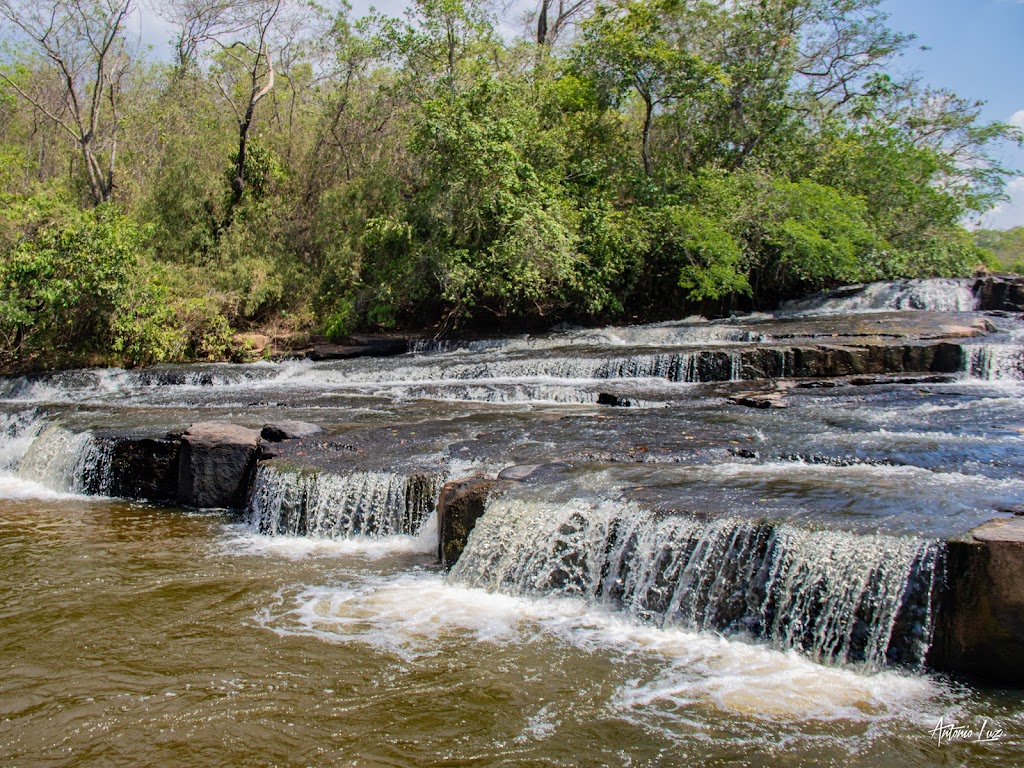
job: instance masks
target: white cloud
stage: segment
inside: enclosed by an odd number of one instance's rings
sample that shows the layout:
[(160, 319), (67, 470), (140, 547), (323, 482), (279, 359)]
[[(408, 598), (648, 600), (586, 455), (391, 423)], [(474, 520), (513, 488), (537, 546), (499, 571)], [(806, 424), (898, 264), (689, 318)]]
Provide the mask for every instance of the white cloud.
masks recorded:
[(1024, 129), (1024, 108), (1016, 112), (1008, 118), (1007, 122), (1011, 125)]
[(984, 228), (999, 229), (1007, 229), (1019, 226), (1024, 226), (1024, 176), (1020, 176), (1011, 180), (1007, 185), (1005, 190), (1010, 199), (998, 205), (982, 217), (981, 224)]

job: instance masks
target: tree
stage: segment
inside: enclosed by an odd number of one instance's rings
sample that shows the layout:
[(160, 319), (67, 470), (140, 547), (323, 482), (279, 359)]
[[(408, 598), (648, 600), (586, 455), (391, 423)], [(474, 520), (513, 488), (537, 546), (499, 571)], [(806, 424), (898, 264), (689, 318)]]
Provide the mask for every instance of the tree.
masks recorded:
[(536, 39), (537, 45), (554, 45), (563, 31), (593, 6), (595, 0), (558, 0), (557, 9), (552, 19), (549, 12), (556, 9), (555, 3), (551, 0), (541, 0), (537, 13)]
[(178, 0), (166, 7), (165, 16), (179, 26), (176, 47), (179, 67), (189, 67), (203, 53), (212, 61), (210, 75), (225, 104), (231, 109), (237, 126), (237, 146), (230, 183), (232, 209), (240, 203), (246, 189), (246, 171), (252, 128), (257, 107), (275, 86), (275, 58), (300, 27), (307, 8), (291, 0), (238, 0), (234, 2), (218, 2), (214, 0)]
[(599, 6), (594, 16), (585, 23), (581, 42), (577, 54), (584, 70), (589, 70), (613, 99), (630, 88), (638, 95), (643, 105), (643, 120), (641, 134), (641, 153), (645, 175), (652, 174), (651, 133), (655, 111), (667, 105), (708, 91), (713, 84), (725, 82), (721, 71), (688, 48), (686, 36), (677, 21), (687, 12), (687, 4), (678, 0), (620, 0), (612, 4)]
[[(132, 61), (125, 39), (125, 24), (134, 11), (133, 0), (61, 0), (45, 5), (27, 0), (0, 0), (0, 16), (6, 23), (9, 36), (16, 46), (23, 41), (26, 59), (46, 76), (23, 81), (0, 69), (0, 80), (49, 120), (74, 141), (82, 155), (91, 199), (96, 206), (114, 197), (119, 133), (124, 86)], [(48, 88), (50, 77), (58, 82), (57, 88)]]

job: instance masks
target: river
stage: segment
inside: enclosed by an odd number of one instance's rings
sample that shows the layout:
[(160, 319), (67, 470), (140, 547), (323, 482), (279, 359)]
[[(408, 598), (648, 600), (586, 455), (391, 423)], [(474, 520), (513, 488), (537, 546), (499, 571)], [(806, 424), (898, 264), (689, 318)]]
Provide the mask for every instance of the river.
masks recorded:
[[(0, 765), (16, 766), (940, 766), (1024, 764), (1024, 694), (995, 683), (956, 679), (926, 669), (929, 586), (941, 542), (1024, 502), (1023, 324), (1012, 317), (990, 317), (997, 330), (965, 351), (961, 373), (912, 384), (887, 379), (785, 390), (787, 409), (751, 409), (727, 399), (740, 387), (738, 363), (709, 383), (681, 373), (687, 355), (777, 343), (779, 322), (882, 317), (924, 292), (919, 308), (975, 318), (961, 284), (941, 281), (794, 307), (783, 316), (560, 332), (548, 336), (423, 346), (399, 358), (316, 363), (306, 361), (71, 372), (0, 380)], [(254, 425), (285, 416), (323, 425), (331, 443), (308, 457), (295, 450), (261, 470), (245, 513), (191, 510), (86, 494), (99, 461), (98, 438), (113, 430), (156, 435), (208, 417)], [(537, 481), (519, 484), (491, 504), (451, 573), (438, 566), (435, 518), (407, 516), (409, 477), (428, 477), (432, 494), (445, 479), (527, 464), (545, 465)], [(290, 495), (302, 492), (307, 511), (300, 531), (287, 521)], [(898, 619), (912, 602), (916, 619), (899, 639)], [(751, 601), (752, 574), (760, 568), (764, 597)], [(601, 393), (629, 401), (629, 408), (599, 405)]]

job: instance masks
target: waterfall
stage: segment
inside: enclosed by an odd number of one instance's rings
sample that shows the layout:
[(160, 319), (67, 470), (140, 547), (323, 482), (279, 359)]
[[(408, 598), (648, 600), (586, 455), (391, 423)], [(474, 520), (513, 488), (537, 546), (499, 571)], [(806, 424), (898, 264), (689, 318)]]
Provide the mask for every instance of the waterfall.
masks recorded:
[(991, 381), (1024, 381), (1024, 344), (986, 344), (974, 345), (964, 348), (964, 356), (963, 369), (968, 377)]
[(11, 471), (16, 470), (19, 464), (44, 425), (36, 411), (31, 410), (11, 413), (0, 412), (0, 471)]
[(404, 475), (387, 472), (354, 472), (344, 475), (321, 472), (288, 471), (262, 465), (257, 472), (246, 509), (247, 522), (262, 534), (274, 536), (309, 536), (323, 538), (347, 538), (359, 536), (375, 538), (393, 535), (413, 535), (434, 510), (438, 483), (438, 478), (424, 474)]
[(786, 313), (816, 314), (908, 310), (921, 310), (943, 312), (969, 312), (975, 309), (977, 301), (973, 291), (973, 279), (922, 279), (871, 283), (867, 285), (842, 288), (805, 299), (784, 304), (782, 308)]
[(505, 498), (492, 501), (448, 578), (468, 585), (517, 594), (553, 594), (581, 598), (621, 610), (656, 626), (680, 626), (759, 638), (781, 647), (797, 649), (818, 661), (862, 663), (874, 668), (893, 663), (921, 667), (931, 639), (931, 607), (942, 547), (935, 541), (908, 537), (805, 530), (789, 524), (728, 518), (709, 522), (685, 515), (661, 515), (616, 502), (554, 504)]
[(110, 445), (99, 443), (90, 432), (75, 433), (56, 425), (50, 425), (41, 431), (30, 444), (17, 465), (17, 476), (36, 482), (52, 490), (66, 492), (99, 495), (108, 493), (110, 489)]

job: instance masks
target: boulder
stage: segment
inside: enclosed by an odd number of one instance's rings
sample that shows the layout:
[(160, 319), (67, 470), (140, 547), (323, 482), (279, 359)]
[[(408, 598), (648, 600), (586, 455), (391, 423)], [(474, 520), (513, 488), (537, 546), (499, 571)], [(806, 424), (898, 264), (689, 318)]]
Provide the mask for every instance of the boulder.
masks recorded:
[(181, 444), (178, 466), (178, 500), (182, 505), (197, 508), (239, 508), (244, 505), (247, 491), (255, 466), (260, 438), (259, 431), (228, 423), (218, 422), (201, 422), (191, 426), (180, 436)]
[(599, 392), (596, 400), (596, 404), (615, 407), (631, 407), (633, 404), (630, 399), (606, 392)]
[(450, 482), (444, 485), (439, 496), (437, 514), (439, 538), (438, 553), (441, 564), (446, 568), (451, 568), (459, 558), (478, 519), (484, 514), (488, 497), (496, 485), (497, 481), (483, 478), (471, 478)]
[(115, 496), (157, 502), (176, 502), (178, 495), (180, 441), (174, 439), (160, 438), (123, 438), (111, 441), (110, 456), (110, 482), (109, 493)]
[(974, 290), (980, 310), (1020, 312), (1024, 310), (1024, 278), (1009, 276), (990, 276), (979, 280), (975, 283)]
[(504, 468), (498, 475), (498, 480), (506, 480), (518, 482), (523, 482), (533, 477), (541, 470), (551, 465), (535, 464), (528, 465), (516, 465)]
[(324, 432), (322, 428), (317, 425), (307, 422), (286, 420), (266, 424), (262, 428), (260, 435), (265, 440), (271, 442), (280, 442), (284, 440), (300, 439)]
[(937, 669), (979, 676), (1003, 685), (1024, 686), (1024, 518), (1014, 517), (990, 521), (972, 530), (968, 535), (947, 544), (947, 590), (940, 605), (934, 641), (929, 656), (929, 665)]
[(233, 335), (232, 339), (234, 346), (242, 353), (251, 357), (261, 357), (266, 351), (271, 342), (269, 335), (259, 333), (241, 333)]
[(787, 404), (783, 401), (783, 392), (742, 392), (729, 397), (730, 402), (747, 407), (762, 409), (779, 409), (786, 408)]

